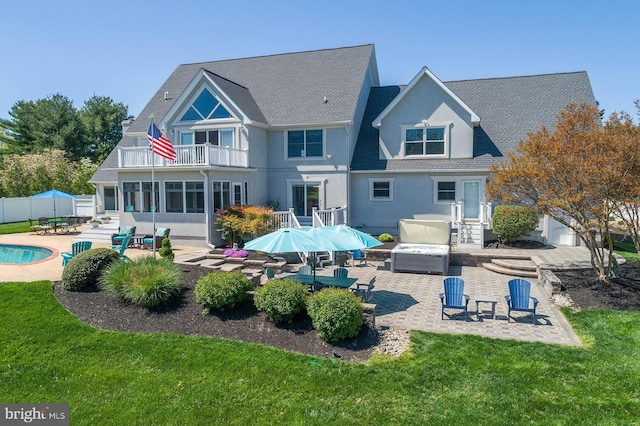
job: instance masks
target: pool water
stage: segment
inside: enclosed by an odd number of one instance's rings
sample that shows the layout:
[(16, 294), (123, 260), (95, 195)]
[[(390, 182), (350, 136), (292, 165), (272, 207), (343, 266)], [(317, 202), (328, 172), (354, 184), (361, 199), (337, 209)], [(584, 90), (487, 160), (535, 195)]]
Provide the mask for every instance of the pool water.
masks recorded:
[(42, 247), (19, 245), (10, 245), (0, 244), (0, 263), (19, 264), (25, 264), (41, 260), (51, 256), (53, 252), (50, 250)]

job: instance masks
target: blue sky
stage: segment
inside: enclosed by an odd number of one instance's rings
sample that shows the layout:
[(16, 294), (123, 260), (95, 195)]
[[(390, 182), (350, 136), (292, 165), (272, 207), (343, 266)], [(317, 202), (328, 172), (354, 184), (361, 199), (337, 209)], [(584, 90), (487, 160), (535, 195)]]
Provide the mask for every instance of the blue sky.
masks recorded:
[(92, 95), (108, 96), (128, 106), (135, 117), (178, 64), (374, 43), (382, 84), (406, 84), (425, 65), (443, 81), (578, 71), (587, 71), (597, 100), (607, 113), (624, 110), (635, 116), (634, 100), (640, 98), (640, 1), (547, 0), (527, 1), (456, 0), (444, 1), (373, 0), (333, 1), (251, 1), (227, 2), (206, 0), (182, 1), (61, 1), (26, 0), (4, 3), (0, 28), (0, 117), (8, 119), (11, 107), (19, 100), (35, 100), (59, 92), (72, 99), (78, 109)]

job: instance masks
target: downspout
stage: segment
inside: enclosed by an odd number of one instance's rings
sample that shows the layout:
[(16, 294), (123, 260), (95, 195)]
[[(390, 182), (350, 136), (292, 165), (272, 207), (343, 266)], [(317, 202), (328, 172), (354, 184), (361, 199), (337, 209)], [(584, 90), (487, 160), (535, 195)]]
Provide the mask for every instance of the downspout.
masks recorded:
[(208, 188), (208, 176), (202, 169), (198, 171), (204, 178), (204, 203), (206, 207), (205, 221), (206, 231), (206, 244), (211, 248), (215, 248), (215, 246), (211, 244), (210, 219), (210, 208), (208, 198), (209, 193)]
[(351, 186), (350, 179), (350, 160), (351, 162), (350, 153), (349, 134), (348, 127), (349, 123), (345, 123), (346, 143), (347, 156), (346, 175), (346, 201), (347, 201), (346, 205), (347, 213), (345, 219), (347, 225), (351, 224), (350, 217), (351, 213), (350, 202), (350, 184)]

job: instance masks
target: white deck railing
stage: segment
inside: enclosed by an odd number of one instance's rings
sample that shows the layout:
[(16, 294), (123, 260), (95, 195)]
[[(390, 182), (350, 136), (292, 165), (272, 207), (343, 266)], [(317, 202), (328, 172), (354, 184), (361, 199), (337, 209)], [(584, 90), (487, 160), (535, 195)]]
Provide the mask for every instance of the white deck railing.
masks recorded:
[(313, 208), (312, 220), (312, 224), (314, 227), (323, 226), (330, 226), (342, 224), (346, 224), (346, 220), (347, 214), (346, 207), (339, 208), (334, 208), (326, 210), (318, 210), (317, 208)]
[[(492, 203), (480, 202), (479, 217), (474, 219), (475, 222), (479, 222), (486, 229), (492, 229)], [(452, 223), (456, 224), (465, 223), (464, 216), (463, 208), (463, 203), (461, 201), (451, 204), (450, 214)]]
[(156, 166), (161, 167), (170, 166), (204, 166), (202, 165), (222, 166), (248, 167), (248, 150), (243, 150), (218, 146), (207, 144), (199, 144), (195, 145), (173, 146), (177, 154), (176, 160), (170, 161), (152, 153), (148, 147), (118, 147), (118, 167), (151, 167), (153, 161)]
[(293, 208), (288, 209), (290, 210), (284, 211), (280, 211), (272, 212), (272, 221), (274, 229), (293, 228), (301, 228), (300, 224), (296, 216), (295, 216)]

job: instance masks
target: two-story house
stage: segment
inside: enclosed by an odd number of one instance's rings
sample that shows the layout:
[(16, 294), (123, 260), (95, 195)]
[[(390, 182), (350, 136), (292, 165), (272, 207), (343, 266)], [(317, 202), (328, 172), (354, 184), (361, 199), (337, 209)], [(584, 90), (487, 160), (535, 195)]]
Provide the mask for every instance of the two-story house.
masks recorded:
[[(272, 205), (296, 218), (300, 224), (316, 224), (317, 211), (329, 211), (340, 220), (372, 233), (395, 232), (398, 220), (404, 218), (431, 218), (452, 220), (458, 230), (458, 243), (478, 243), (478, 233), (487, 232), (489, 210), (484, 199), (484, 185), (489, 175), (489, 165), (501, 160), (505, 151), (514, 150), (519, 140), (542, 125), (553, 127), (557, 113), (570, 102), (595, 101), (585, 72), (443, 83), (425, 67), (406, 86), (380, 86), (373, 44), (352, 47), (180, 65), (154, 95), (135, 121), (128, 125), (120, 142), (91, 180), (97, 187), (97, 211), (118, 212), (122, 224), (135, 224), (141, 234), (152, 231), (151, 210), (155, 196), (156, 222), (172, 229), (171, 235), (218, 245), (222, 243), (215, 226), (216, 210), (232, 204)], [(151, 117), (177, 150), (177, 159), (170, 162), (152, 154), (148, 149), (147, 130)], [(151, 174), (153, 160), (156, 184), (152, 195)]]

